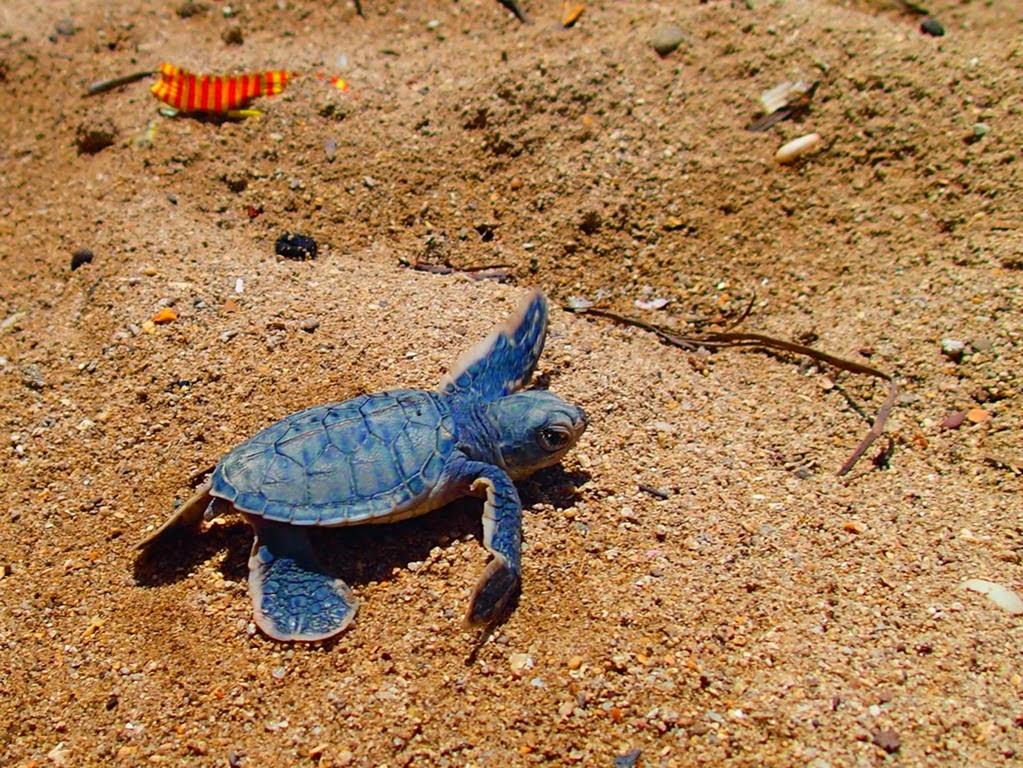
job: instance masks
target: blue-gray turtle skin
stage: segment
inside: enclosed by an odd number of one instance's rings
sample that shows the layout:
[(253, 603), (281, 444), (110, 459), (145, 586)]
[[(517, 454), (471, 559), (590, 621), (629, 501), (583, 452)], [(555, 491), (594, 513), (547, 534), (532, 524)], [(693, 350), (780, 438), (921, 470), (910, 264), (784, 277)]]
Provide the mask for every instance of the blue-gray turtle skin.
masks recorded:
[(467, 618), (471, 625), (489, 624), (503, 617), (517, 592), (521, 577), (521, 503), (513, 481), (559, 461), (583, 433), (588, 423), (582, 410), (545, 391), (519, 391), (529, 382), (545, 343), (548, 309), (542, 293), (532, 292), (511, 317), (458, 359), (436, 392), (402, 389), (360, 396), (343, 402), (313, 407), (288, 416), (238, 445), (219, 462), (210, 479), (140, 546), (149, 546), (171, 530), (194, 526), (231, 507), (244, 514), (256, 532), (249, 564), (249, 589), (257, 625), (269, 636), (282, 640), (318, 641), (341, 632), (353, 620), (358, 603), (346, 583), (324, 571), (308, 539), (314, 528), (392, 522), (428, 512), (464, 495), (483, 496), (483, 545), (493, 556), (476, 586)]

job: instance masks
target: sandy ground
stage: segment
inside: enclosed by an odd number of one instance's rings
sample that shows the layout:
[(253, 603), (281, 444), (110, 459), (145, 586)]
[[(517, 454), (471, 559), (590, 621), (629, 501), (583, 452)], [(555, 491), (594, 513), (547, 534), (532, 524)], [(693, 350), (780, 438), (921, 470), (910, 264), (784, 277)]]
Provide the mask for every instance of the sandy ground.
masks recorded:
[[(1020, 618), (959, 585), (975, 577), (1023, 591), (1020, 491), (1023, 72), (1022, 3), (935, 2), (946, 37), (922, 35), (917, 18), (882, 4), (823, 2), (590, 2), (574, 29), (561, 29), (557, 0), (524, 0), (533, 24), (522, 26), (494, 0), (364, 1), (365, 19), (348, 2), (231, 2), (184, 15), (176, 3), (7, 1), (0, 12), (0, 765), (390, 766), (631, 765), (651, 766), (999, 765), (1022, 761)], [(526, 509), (523, 595), (516, 613), (484, 644), (460, 622), (483, 564), (478, 503), (470, 500), (406, 524), (324, 533), (321, 550), (363, 603), (355, 624), (335, 641), (311, 646), (274, 643), (254, 630), (245, 586), (249, 528), (231, 517), (173, 551), (140, 561), (135, 544), (192, 490), (193, 478), (248, 435), (294, 410), (396, 385), (433, 387), (456, 355), (504, 317), (532, 284), (563, 305), (574, 295), (683, 332), (724, 323), (756, 295), (745, 329), (804, 342), (894, 374), (902, 388), (887, 433), (848, 477), (835, 477), (885, 396), (882, 384), (785, 355), (669, 348), (644, 331), (556, 311), (540, 374), (552, 390), (589, 411), (592, 426), (564, 463), (521, 484)], [(87, 84), (167, 62), (218, 74), (282, 68), (344, 76), (347, 94), (311, 76), (259, 104), (262, 118), (223, 123), (160, 117), (145, 82), (85, 100)], [(806, 117), (749, 133), (761, 90), (793, 79), (822, 82)], [(287, 230), (316, 238), (319, 258), (299, 263), (274, 256), (274, 241)], [(414, 271), (413, 264), (504, 267), (509, 284)], [(783, 168), (772, 159), (781, 143), (814, 130), (824, 137), (819, 151)], [(661, 59), (648, 45), (653, 33), (671, 23), (685, 33), (682, 47)], [(72, 252), (86, 247), (95, 258), (72, 272)], [(97, 152), (81, 139), (106, 133), (112, 141)], [(148, 324), (165, 307), (177, 321)]]

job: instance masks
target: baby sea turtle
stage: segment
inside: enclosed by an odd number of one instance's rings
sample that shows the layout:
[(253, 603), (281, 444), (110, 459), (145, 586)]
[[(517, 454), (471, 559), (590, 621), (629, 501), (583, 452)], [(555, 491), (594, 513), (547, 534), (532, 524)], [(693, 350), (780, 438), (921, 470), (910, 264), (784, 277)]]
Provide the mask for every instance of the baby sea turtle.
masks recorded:
[(545, 297), (535, 290), (505, 322), (458, 359), (436, 391), (398, 389), (302, 410), (271, 425), (233, 449), (218, 463), (210, 479), (139, 547), (147, 547), (168, 531), (200, 524), (232, 507), (244, 514), (256, 533), (249, 561), (249, 591), (257, 624), (268, 636), (281, 640), (317, 641), (340, 633), (353, 619), (358, 604), (346, 583), (325, 573), (311, 547), (309, 534), (314, 528), (392, 522), (424, 514), (464, 495), (484, 495), (483, 544), (493, 556), (476, 586), (466, 620), (471, 625), (488, 624), (502, 618), (519, 587), (522, 505), (513, 482), (561, 460), (587, 427), (585, 412), (545, 390), (518, 391), (529, 382), (545, 343), (548, 312)]

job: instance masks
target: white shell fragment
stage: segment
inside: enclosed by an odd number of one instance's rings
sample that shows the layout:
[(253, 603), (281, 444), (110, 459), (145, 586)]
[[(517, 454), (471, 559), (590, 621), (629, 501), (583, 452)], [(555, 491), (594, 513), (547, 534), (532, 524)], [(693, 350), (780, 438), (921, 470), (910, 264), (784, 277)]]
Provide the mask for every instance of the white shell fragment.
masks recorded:
[(808, 86), (802, 81), (785, 81), (768, 90), (764, 91), (759, 95), (764, 114), (770, 114), (789, 105), (791, 101), (805, 94), (808, 90)]
[(636, 299), (634, 303), (636, 307), (642, 310), (656, 310), (661, 309), (669, 303), (668, 299), (664, 298), (655, 298), (648, 300)]
[(1023, 601), (1017, 593), (997, 583), (979, 579), (970, 579), (962, 582), (961, 587), (986, 596), (990, 600), (1000, 607), (1012, 614), (1023, 614)]
[(775, 157), (776, 162), (783, 165), (792, 163), (801, 157), (815, 150), (821, 141), (821, 136), (817, 133), (811, 133), (790, 141), (777, 150)]

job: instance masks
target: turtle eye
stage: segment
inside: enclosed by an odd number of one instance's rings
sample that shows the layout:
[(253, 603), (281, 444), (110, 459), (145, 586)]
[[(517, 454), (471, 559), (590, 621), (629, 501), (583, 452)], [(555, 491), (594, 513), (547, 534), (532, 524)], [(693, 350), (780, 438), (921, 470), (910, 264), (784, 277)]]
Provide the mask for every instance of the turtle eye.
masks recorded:
[(571, 435), (569, 431), (562, 427), (543, 427), (539, 433), (539, 442), (542, 448), (549, 452), (557, 452), (566, 446), (571, 439)]

